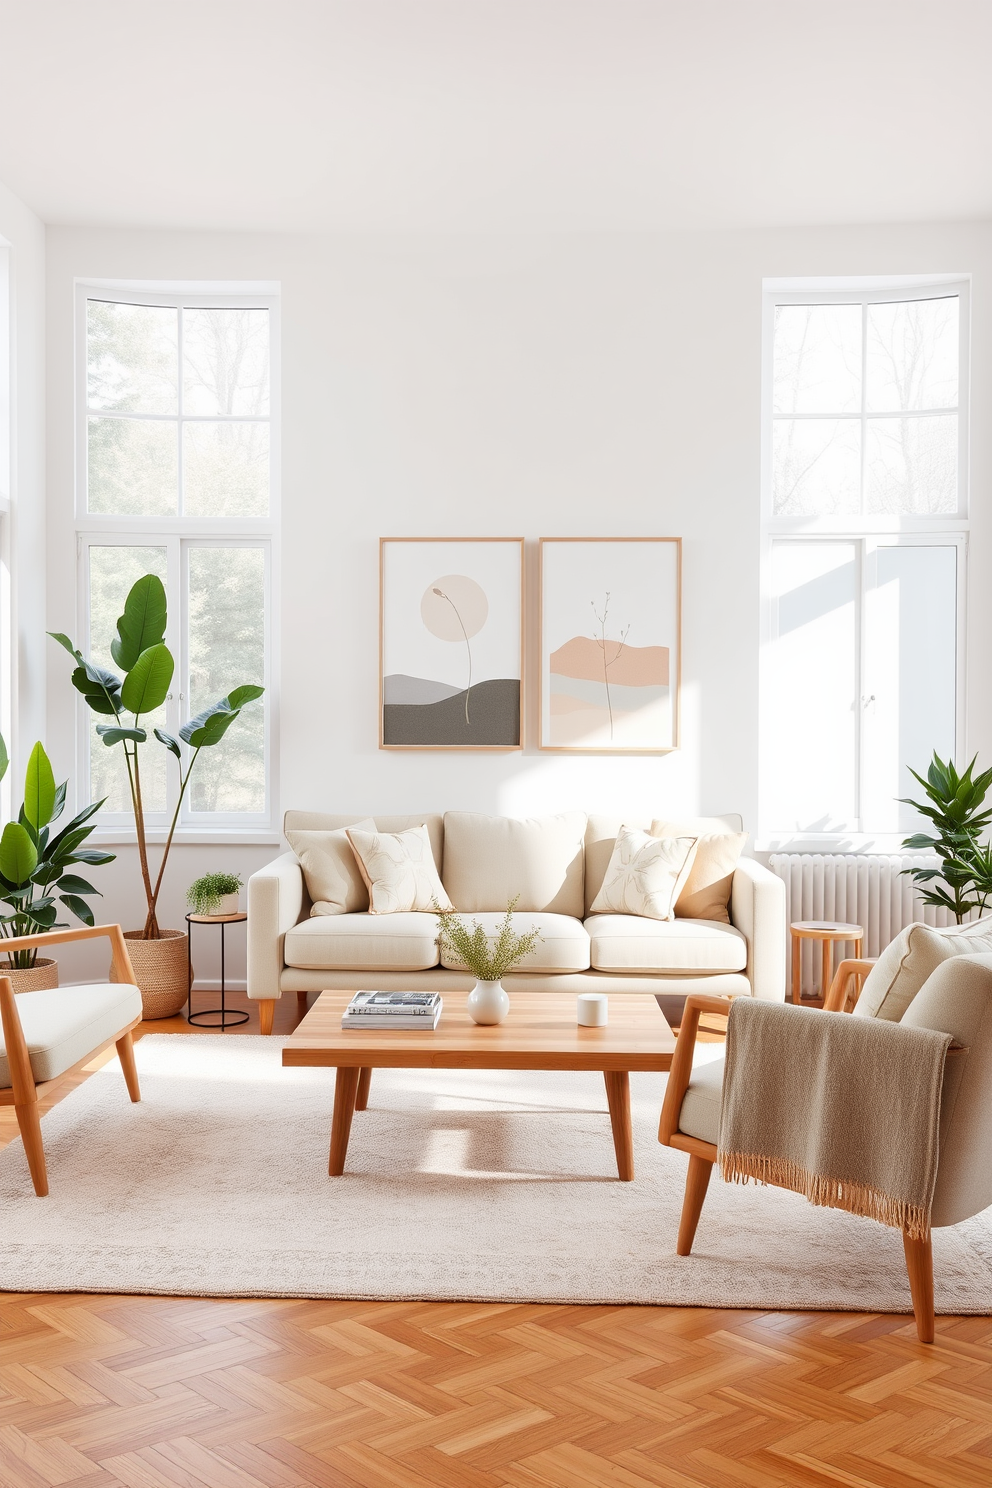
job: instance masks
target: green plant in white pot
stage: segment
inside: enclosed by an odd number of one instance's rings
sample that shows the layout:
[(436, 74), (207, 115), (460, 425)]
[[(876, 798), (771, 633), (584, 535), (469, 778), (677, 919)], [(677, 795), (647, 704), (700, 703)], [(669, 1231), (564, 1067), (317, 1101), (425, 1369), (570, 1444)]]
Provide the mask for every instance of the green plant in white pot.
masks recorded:
[(87, 660), (64, 633), (50, 633), (76, 662), (71, 681), (91, 710), (107, 720), (96, 725), (104, 746), (122, 749), (136, 832), (141, 879), (146, 899), (147, 916), (142, 930), (125, 931), (138, 984), (142, 992), (146, 1018), (164, 1018), (178, 1012), (188, 995), (188, 965), (185, 932), (160, 928), (157, 910), (165, 872), (185, 793), (202, 750), (218, 746), (245, 706), (261, 697), (265, 689), (256, 683), (239, 686), (181, 726), (177, 738), (157, 726), (151, 731), (155, 741), (175, 758), (179, 772), (179, 790), (156, 874), (150, 864), (141, 776), (142, 751), (152, 743), (143, 720), (166, 702), (172, 683), (175, 662), (164, 640), (168, 618), (165, 588), (157, 576), (147, 574), (131, 586), (110, 652), (121, 675)]
[[(100, 893), (88, 880), (69, 870), (82, 863), (93, 867), (114, 861), (114, 854), (82, 846), (96, 826), (92, 819), (104, 802), (100, 801), (86, 807), (57, 832), (52, 827), (64, 810), (67, 782), (57, 785), (48, 756), (39, 740), (33, 748), (26, 769), (23, 801), (16, 821), (7, 822), (0, 837), (0, 907), (8, 912), (0, 914), (0, 953), (3, 940), (66, 927), (68, 922), (58, 920), (59, 905), (88, 925), (94, 925), (94, 915), (85, 898)], [(55, 959), (39, 958), (37, 948), (9, 952), (0, 964), (0, 973), (13, 976), (16, 992), (58, 986), (58, 968)], [(0, 780), (5, 774), (9, 764), (6, 746), (0, 737)]]
[(441, 950), (476, 977), (476, 985), (469, 994), (466, 1005), (471, 1018), (478, 1024), (499, 1024), (506, 1018), (510, 1007), (509, 999), (500, 979), (526, 957), (542, 937), (535, 926), (521, 936), (513, 928), (513, 911), (520, 895), (509, 902), (505, 916), (492, 934), (475, 919), (470, 929), (454, 908), (444, 909), (435, 901), (434, 908), (438, 918), (438, 943)]
[(186, 902), (194, 914), (211, 917), (237, 914), (239, 909), (239, 894), (244, 884), (241, 876), (229, 872), (219, 871), (205, 874), (196, 879), (187, 889)]

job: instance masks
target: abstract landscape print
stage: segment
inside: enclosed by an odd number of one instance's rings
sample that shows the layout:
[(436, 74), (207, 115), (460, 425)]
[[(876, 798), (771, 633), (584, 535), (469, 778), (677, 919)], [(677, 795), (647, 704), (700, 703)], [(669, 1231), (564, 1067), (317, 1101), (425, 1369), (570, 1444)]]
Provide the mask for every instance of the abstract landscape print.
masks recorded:
[(391, 749), (517, 749), (522, 747), (522, 639), (523, 539), (418, 538), (383, 538), (380, 542), (380, 748)]
[(541, 540), (541, 748), (555, 750), (639, 753), (677, 748), (680, 670), (681, 544), (677, 538), (546, 538)]

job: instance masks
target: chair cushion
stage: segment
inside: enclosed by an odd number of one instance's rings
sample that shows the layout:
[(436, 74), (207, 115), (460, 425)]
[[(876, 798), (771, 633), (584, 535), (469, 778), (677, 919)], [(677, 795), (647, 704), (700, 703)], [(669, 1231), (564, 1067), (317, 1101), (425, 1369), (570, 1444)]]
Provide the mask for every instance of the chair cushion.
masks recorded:
[[(588, 970), (590, 963), (590, 946), (588, 934), (580, 920), (565, 915), (534, 912), (514, 915), (514, 929), (522, 935), (535, 926), (543, 938), (513, 970), (523, 972), (580, 972)], [(495, 912), (479, 912), (470, 918), (482, 925), (491, 939), (505, 915)], [(445, 949), (440, 963), (448, 969), (463, 970), (465, 965)]]
[(456, 909), (470, 913), (505, 910), (509, 901), (518, 896), (516, 910), (541, 911), (581, 918), (584, 904), (583, 844), (587, 818), (583, 812), (568, 812), (546, 818), (525, 820), (453, 810), (444, 816), (444, 885)]
[(438, 964), (437, 919), (433, 913), (408, 912), (385, 915), (361, 913), (324, 916), (305, 920), (288, 931), (285, 938), (285, 960), (288, 967), (372, 971), (381, 970), (420, 971)]
[(866, 979), (854, 1010), (855, 1015), (881, 1018), (887, 1021), (899, 1022), (915, 997), (937, 966), (951, 957), (992, 952), (992, 915), (964, 926), (936, 929), (921, 923), (914, 923), (904, 928), (881, 954)]
[(678, 1124), (679, 1132), (714, 1144), (718, 1144), (724, 1067), (724, 1057), (694, 1067), (682, 1104)]
[[(137, 987), (122, 983), (97, 983), (20, 993), (15, 1000), (28, 1049), (34, 1079), (38, 1083), (56, 1078), (112, 1038), (117, 1036), (142, 1015), (141, 995)], [(5, 1048), (0, 1040), (0, 1088), (10, 1088), (12, 1083)]]
[(591, 940), (591, 965), (594, 970), (613, 972), (736, 972), (745, 969), (747, 960), (747, 941), (740, 931), (719, 921), (678, 919), (662, 921), (635, 916), (602, 914), (588, 917), (584, 923)]
[[(287, 829), (286, 838), (299, 859), (312, 905), (311, 915), (316, 916), (364, 911), (370, 906), (368, 889), (346, 831), (342, 829), (330, 831), (299, 830)], [(354, 824), (358, 830), (375, 832), (375, 823), (370, 817)]]

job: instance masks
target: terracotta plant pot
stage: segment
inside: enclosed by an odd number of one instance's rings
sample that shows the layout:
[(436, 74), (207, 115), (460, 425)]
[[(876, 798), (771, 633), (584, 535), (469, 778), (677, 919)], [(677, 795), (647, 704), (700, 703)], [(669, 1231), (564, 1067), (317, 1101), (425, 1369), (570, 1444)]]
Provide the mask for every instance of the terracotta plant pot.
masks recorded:
[[(148, 1020), (164, 1019), (176, 1015), (187, 1001), (190, 986), (187, 935), (179, 930), (161, 930), (158, 940), (142, 940), (140, 931), (126, 931), (124, 935), (135, 976), (135, 983), (141, 992), (144, 1018)], [(120, 980), (111, 969), (110, 980)]]
[(32, 991), (57, 988), (59, 984), (58, 962), (50, 958), (38, 958), (34, 967), (10, 969), (5, 958), (0, 953), (0, 976), (9, 976), (15, 994)]

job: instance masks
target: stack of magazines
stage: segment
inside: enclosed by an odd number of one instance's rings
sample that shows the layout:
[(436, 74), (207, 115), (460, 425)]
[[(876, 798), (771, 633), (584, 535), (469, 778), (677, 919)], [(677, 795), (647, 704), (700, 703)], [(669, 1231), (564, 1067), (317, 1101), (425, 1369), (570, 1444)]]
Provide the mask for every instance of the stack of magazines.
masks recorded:
[(366, 991), (356, 993), (342, 1016), (342, 1028), (383, 1029), (414, 1029), (429, 1031), (436, 1029), (442, 1010), (442, 998), (439, 992), (386, 992)]

